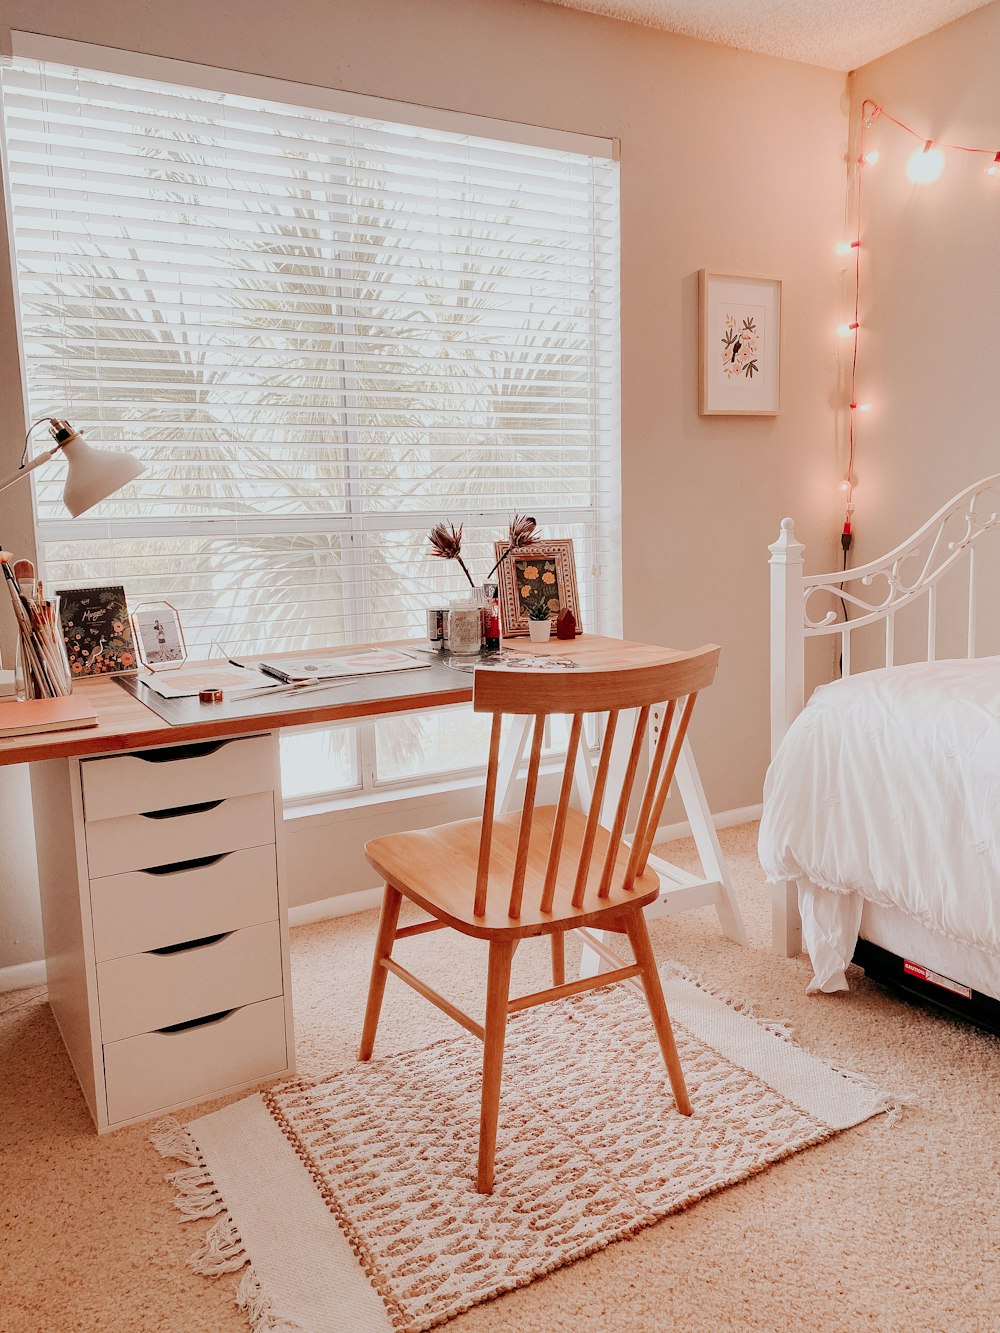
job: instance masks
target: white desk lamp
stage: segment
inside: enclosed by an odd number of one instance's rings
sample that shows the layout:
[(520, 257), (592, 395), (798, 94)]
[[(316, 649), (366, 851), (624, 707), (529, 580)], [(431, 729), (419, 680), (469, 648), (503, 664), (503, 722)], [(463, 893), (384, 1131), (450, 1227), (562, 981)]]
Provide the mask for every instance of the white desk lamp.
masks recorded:
[[(26, 433), (24, 449), (18, 469), (0, 480), (0, 492), (14, 484), (61, 452), (67, 460), (67, 475), (63, 493), (63, 502), (72, 517), (78, 516), (112, 494), (144, 472), (145, 466), (127, 452), (95, 449), (83, 439), (83, 435), (64, 420), (42, 417), (33, 422)], [(54, 446), (28, 463), (26, 461), (31, 432), (44, 421), (48, 421), (49, 432), (55, 442)]]
[[(25, 436), (24, 448), (18, 468), (0, 481), (0, 492), (24, 478), (59, 453), (63, 454), (67, 463), (67, 473), (63, 494), (63, 503), (74, 519), (146, 471), (145, 466), (127, 452), (95, 449), (82, 438), (82, 434), (64, 420), (42, 417), (31, 423)], [(47, 421), (55, 446), (26, 463), (31, 433), (42, 421)], [(1, 681), (0, 695), (7, 693), (7, 681)], [(10, 677), (10, 689), (13, 678), (11, 673), (3, 672), (1, 676)]]

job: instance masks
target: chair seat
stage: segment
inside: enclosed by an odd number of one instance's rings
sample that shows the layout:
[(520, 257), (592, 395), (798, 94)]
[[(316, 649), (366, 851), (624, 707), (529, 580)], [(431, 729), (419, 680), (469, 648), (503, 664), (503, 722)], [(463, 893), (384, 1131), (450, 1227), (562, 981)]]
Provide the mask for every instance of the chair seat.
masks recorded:
[(648, 867), (630, 892), (620, 888), (628, 858), (628, 848), (619, 849), (609, 897), (598, 899), (598, 889), (610, 834), (598, 826), (583, 905), (579, 908), (572, 907), (576, 871), (587, 818), (575, 808), (567, 811), (562, 855), (551, 912), (543, 913), (540, 907), (556, 806), (544, 806), (534, 810), (520, 916), (515, 919), (507, 914), (521, 813), (498, 816), (494, 821), (490, 863), (490, 891), (484, 916), (476, 917), (473, 911), (482, 819), (469, 819), (422, 830), (398, 833), (370, 841), (365, 848), (367, 859), (394, 888), (461, 932), (482, 938), (537, 935), (588, 924), (600, 916), (614, 915), (615, 908), (643, 906), (658, 897), (659, 877)]

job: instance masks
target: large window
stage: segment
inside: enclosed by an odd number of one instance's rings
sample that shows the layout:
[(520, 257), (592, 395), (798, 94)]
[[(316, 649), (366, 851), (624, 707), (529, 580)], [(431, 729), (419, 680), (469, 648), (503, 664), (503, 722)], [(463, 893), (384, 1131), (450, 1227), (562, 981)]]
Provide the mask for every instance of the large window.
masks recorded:
[(617, 165), (607, 157), (225, 91), (204, 71), (206, 86), (151, 79), (20, 57), (2, 75), (7, 168), (30, 415), (65, 416), (99, 442), (130, 448), (148, 465), (144, 477), (73, 523), (61, 508), (59, 468), (40, 473), (35, 497), (46, 572), (55, 586), (123, 581), (131, 603), (165, 597), (180, 607), (191, 651), (205, 655), (214, 640), (230, 651), (254, 652), (421, 635), (424, 608), (462, 593), (461, 571), (426, 556), (425, 531), (440, 517), (465, 525), (466, 563), (485, 576), (492, 544), (516, 509), (533, 513), (547, 534), (574, 537), (585, 627), (615, 627), (618, 553), (610, 543), (618, 504)]

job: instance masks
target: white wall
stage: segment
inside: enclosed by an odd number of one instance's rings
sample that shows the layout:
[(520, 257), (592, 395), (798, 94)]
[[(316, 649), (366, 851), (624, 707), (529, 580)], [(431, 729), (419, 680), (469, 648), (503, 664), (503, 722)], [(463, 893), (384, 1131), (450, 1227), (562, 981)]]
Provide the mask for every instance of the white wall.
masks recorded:
[[(118, 0), (83, 6), (73, 0), (6, 0), (3, 23), (17, 29), (620, 139), (622, 196), (623, 545), (625, 634), (684, 648), (715, 640), (724, 646), (719, 678), (700, 706), (693, 733), (709, 798), (716, 810), (758, 802), (767, 755), (767, 551), (783, 514), (793, 513), (818, 564), (830, 564), (835, 534), (829, 503), (838, 464), (834, 425), (835, 348), (829, 332), (837, 309), (838, 275), (832, 247), (841, 229), (847, 120), (844, 77), (835, 72), (743, 53), (529, 0), (297, 0), (140, 5)], [(697, 269), (780, 275), (785, 297), (782, 415), (774, 419), (700, 418), (697, 413)], [(0, 264), (0, 469), (15, 465), (21, 427), (14, 314), (7, 267)], [(0, 531), (6, 544), (28, 553), (30, 515), (24, 486), (0, 498)]]
[[(851, 79), (851, 116), (856, 135), (862, 102), (869, 97), (925, 138), (991, 149), (990, 157), (947, 153), (944, 174), (933, 185), (914, 185), (907, 179), (904, 165), (918, 142), (880, 117), (869, 131), (869, 143), (880, 151), (878, 164), (864, 169), (861, 336), (859, 363), (859, 399), (870, 399), (876, 408), (860, 427), (857, 467), (857, 564), (876, 557), (901, 541), (955, 493), (985, 475), (999, 472), (997, 311), (1000, 307), (1000, 180), (983, 173), (1000, 144), (1000, 4), (993, 3), (859, 70)], [(1000, 652), (1000, 629), (987, 646)], [(957, 637), (949, 647), (962, 651)], [(989, 557), (1000, 572), (995, 552)]]

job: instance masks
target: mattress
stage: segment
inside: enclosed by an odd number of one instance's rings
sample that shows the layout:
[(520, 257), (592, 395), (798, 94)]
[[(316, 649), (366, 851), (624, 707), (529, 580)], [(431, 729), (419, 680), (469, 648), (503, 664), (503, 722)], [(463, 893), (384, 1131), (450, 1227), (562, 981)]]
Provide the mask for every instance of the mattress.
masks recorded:
[(900, 910), (864, 903), (859, 934), (864, 939), (906, 959), (921, 964), (942, 976), (1000, 1000), (1000, 959), (934, 933)]
[[(759, 839), (759, 857), (769, 882), (799, 881), (805, 940), (816, 969), (814, 988), (837, 989), (846, 984), (835, 956), (816, 958), (829, 946), (839, 956), (851, 931), (856, 939), (865, 903), (902, 912), (934, 937), (1000, 960), (1000, 657), (907, 665), (865, 673), (819, 688), (788, 731), (767, 774)], [(845, 897), (840, 905), (804, 894), (811, 884)]]

